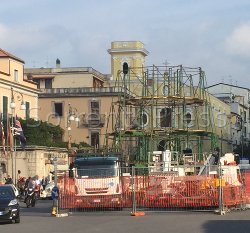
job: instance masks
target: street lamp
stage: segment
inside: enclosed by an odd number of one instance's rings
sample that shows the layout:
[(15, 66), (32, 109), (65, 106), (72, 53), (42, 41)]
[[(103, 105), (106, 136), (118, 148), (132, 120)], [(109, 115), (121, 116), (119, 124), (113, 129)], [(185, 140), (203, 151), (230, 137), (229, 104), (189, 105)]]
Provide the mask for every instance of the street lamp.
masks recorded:
[(26, 106), (23, 100), (23, 94), (15, 90), (14, 92), (13, 87), (11, 87), (11, 100), (10, 104), (11, 112), (11, 132), (12, 144), (13, 142), (15, 143), (9, 146), (13, 148), (10, 148), (12, 161), (12, 178), (15, 184), (16, 184), (16, 141), (14, 136), (15, 134), (15, 129), (14, 131), (16, 119), (16, 112), (15, 114), (16, 107), (15, 96), (17, 101), (17, 102), (21, 102), (20, 110), (25, 110), (26, 108)]
[(79, 122), (80, 120), (78, 116), (78, 112), (76, 108), (71, 106), (70, 102), (68, 105), (69, 105), (68, 120), (70, 121), (74, 121)]
[[(71, 127), (72, 120), (73, 122), (74, 120), (77, 124), (78, 127), (78, 125), (80, 120), (78, 116), (78, 112), (76, 108), (71, 106), (70, 102), (68, 105), (69, 106), (68, 113), (67, 125), (68, 137), (68, 149), (72, 148), (71, 147), (71, 142), (72, 136), (70, 132), (72, 128)], [(71, 162), (69, 159), (69, 163)]]

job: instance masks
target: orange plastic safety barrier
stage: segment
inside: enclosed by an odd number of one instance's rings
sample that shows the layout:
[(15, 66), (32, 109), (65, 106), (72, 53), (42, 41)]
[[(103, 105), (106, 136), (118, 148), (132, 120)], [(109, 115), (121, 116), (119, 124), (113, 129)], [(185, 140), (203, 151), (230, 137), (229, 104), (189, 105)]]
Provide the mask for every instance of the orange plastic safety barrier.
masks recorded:
[[(242, 181), (236, 184), (231, 184), (229, 179), (219, 179), (213, 176), (209, 177), (201, 176), (191, 176), (179, 177), (172, 174), (151, 174), (130, 176), (114, 177), (84, 178), (79, 179), (73, 178), (69, 178), (67, 174), (59, 183), (60, 193), (59, 204), (60, 208), (88, 210), (93, 210), (105, 208), (115, 208), (113, 209), (132, 208), (135, 204), (137, 208), (166, 209), (187, 208), (204, 209), (217, 208), (222, 200), (224, 206), (231, 207), (250, 201), (250, 172), (246, 172), (242, 177)], [(219, 194), (222, 193), (221, 200)]]

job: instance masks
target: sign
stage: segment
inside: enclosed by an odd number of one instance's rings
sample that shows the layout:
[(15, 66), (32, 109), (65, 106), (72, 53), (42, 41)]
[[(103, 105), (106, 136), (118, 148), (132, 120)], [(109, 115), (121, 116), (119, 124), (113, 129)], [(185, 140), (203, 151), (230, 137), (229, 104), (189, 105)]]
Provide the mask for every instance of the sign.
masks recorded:
[(52, 188), (51, 195), (53, 200), (58, 200), (59, 196), (59, 190), (57, 186), (55, 186)]

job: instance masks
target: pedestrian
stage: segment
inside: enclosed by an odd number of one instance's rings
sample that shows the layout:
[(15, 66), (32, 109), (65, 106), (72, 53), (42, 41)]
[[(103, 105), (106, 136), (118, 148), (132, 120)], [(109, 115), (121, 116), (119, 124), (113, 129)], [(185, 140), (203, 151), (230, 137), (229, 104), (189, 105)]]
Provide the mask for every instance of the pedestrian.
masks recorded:
[(41, 183), (43, 190), (45, 190), (45, 188), (48, 183), (48, 178), (43, 176)]
[(11, 177), (10, 176), (9, 174), (6, 179), (5, 177), (5, 184), (13, 184), (13, 181)]
[(21, 170), (18, 170), (17, 175), (17, 179), (18, 181), (21, 177)]

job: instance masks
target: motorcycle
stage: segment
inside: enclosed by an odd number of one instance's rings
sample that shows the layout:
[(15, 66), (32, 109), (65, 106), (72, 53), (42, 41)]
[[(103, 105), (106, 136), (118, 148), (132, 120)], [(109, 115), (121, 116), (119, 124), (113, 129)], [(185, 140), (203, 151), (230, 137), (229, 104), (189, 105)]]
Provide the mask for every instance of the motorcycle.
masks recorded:
[(36, 195), (35, 188), (31, 187), (28, 187), (27, 189), (26, 196), (25, 200), (27, 208), (31, 207), (30, 206), (34, 207), (36, 203)]

